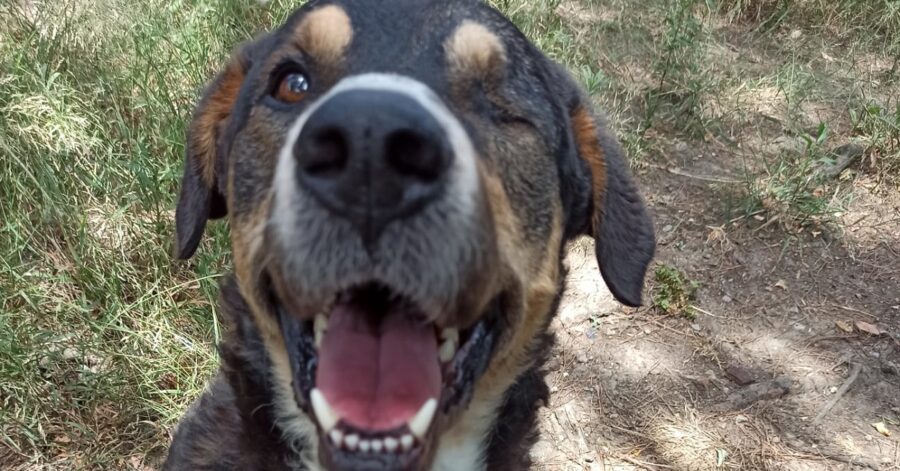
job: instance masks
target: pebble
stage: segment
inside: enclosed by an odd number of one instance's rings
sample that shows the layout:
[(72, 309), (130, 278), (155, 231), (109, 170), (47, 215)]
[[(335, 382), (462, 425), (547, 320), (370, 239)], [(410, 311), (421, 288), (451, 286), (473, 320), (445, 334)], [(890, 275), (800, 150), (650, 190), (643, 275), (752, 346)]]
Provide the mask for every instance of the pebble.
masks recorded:
[(694, 331), (699, 332), (702, 330), (702, 329), (700, 325), (696, 323), (692, 324), (691, 323), (691, 327)]
[(753, 376), (751, 374), (748, 370), (740, 365), (731, 365), (726, 368), (726, 374), (733, 379), (735, 383), (742, 386), (750, 384), (754, 382)]

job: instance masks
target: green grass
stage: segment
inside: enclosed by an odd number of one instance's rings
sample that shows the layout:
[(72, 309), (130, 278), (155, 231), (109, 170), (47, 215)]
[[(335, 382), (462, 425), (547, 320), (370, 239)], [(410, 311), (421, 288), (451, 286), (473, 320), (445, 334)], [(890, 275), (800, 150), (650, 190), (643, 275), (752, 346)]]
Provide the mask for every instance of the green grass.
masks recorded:
[[(295, 4), (286, 1), (132, 0), (13, 1), (0, 4), (0, 463), (16, 468), (123, 469), (140, 462), (153, 464), (163, 452), (171, 428), (216, 365), (215, 300), (219, 278), (230, 267), (226, 225), (215, 223), (197, 256), (188, 263), (172, 261), (173, 201), (181, 171), (184, 129), (199, 91), (237, 43), (283, 20)], [(854, 137), (868, 147), (862, 170), (894, 182), (900, 170), (900, 70), (900, 18), (897, 1), (669, 0), (496, 0), (496, 4), (547, 53), (570, 67), (608, 117), (636, 164), (669, 164), (666, 142), (679, 138), (697, 147), (726, 142), (746, 177), (746, 211), (766, 210), (799, 221), (828, 216), (842, 183), (811, 180), (816, 162), (828, 157), (828, 150)], [(746, 143), (767, 142), (781, 136), (814, 136), (800, 149), (761, 153)], [(663, 296), (671, 304), (685, 304), (685, 280), (679, 281), (680, 292)], [(810, 118), (810, 106), (826, 109), (825, 118)], [(762, 125), (769, 121), (779, 122), (775, 131)]]
[(695, 318), (696, 314), (693, 304), (696, 298), (697, 291), (700, 287), (699, 283), (690, 279), (676, 268), (666, 264), (660, 264), (655, 267), (653, 274), (655, 283), (652, 302), (652, 306), (665, 314), (681, 316), (691, 320)]
[(170, 428), (215, 367), (214, 301), (218, 279), (227, 268), (227, 237), (222, 225), (214, 226), (214, 238), (190, 264), (176, 263), (169, 257), (173, 232), (172, 203), (181, 169), (185, 123), (199, 90), (237, 42), (282, 18), (287, 10), (279, 5), (260, 6), (239, 2), (55, 2), (28, 12), (8, 3), (1, 7), (0, 83), (0, 261), (0, 462), (98, 469), (123, 468), (131, 456), (159, 453)]

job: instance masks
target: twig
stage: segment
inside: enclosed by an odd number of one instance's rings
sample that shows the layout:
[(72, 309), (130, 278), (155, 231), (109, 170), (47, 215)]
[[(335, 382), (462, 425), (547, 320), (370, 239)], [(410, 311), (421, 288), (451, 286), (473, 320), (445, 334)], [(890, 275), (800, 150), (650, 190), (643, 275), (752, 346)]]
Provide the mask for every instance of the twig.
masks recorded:
[(648, 319), (649, 322), (659, 327), (669, 331), (676, 334), (684, 336), (689, 334), (679, 331), (661, 323), (660, 322), (653, 319)]
[(805, 447), (791, 444), (801, 451), (790, 450), (786, 455), (791, 457), (808, 460), (829, 460), (866, 468), (876, 471), (880, 471), (882, 468), (871, 460), (861, 456), (846, 456), (838, 454), (833, 454), (810, 450), (805, 449)]
[(876, 316), (861, 310), (847, 306), (843, 306), (835, 303), (829, 303), (834, 307), (852, 312), (858, 313), (873, 319), (878, 319), (878, 317)]
[(779, 220), (781, 216), (777, 215), (776, 215), (760, 226), (753, 231), (754, 233), (758, 232)]
[(615, 456), (620, 459), (636, 466), (640, 468), (649, 470), (654, 471), (657, 469), (674, 469), (674, 467), (666, 465), (645, 462), (638, 460), (622, 455)]
[(677, 238), (678, 234), (676, 233), (677, 229), (681, 226), (685, 219), (680, 218), (677, 224), (669, 231), (672, 235), (669, 240), (662, 240), (658, 242), (658, 245), (667, 245), (672, 242)]
[(809, 346), (819, 342), (825, 341), (840, 340), (850, 340), (855, 339), (858, 337), (850, 335), (848, 336), (840, 335), (834, 335), (830, 336), (819, 336), (813, 337), (807, 341), (805, 347), (809, 347)]
[(738, 221), (742, 219), (746, 219), (759, 214), (766, 212), (766, 210), (765, 209), (761, 209), (745, 215), (739, 216), (730, 220), (729, 219), (729, 223), (733, 223)]
[(604, 424), (609, 427), (630, 435), (634, 437), (642, 439), (652, 443), (654, 440), (650, 437), (641, 433), (621, 427), (611, 423)]
[(880, 227), (880, 226), (900, 221), (900, 217), (896, 218), (894, 218), (887, 220), (879, 222), (870, 226), (869, 227), (869, 228), (873, 228)]
[(699, 180), (712, 182), (719, 183), (743, 183), (743, 181), (734, 179), (714, 176), (706, 175), (696, 175), (689, 173), (684, 170), (677, 167), (671, 167), (667, 169), (670, 173), (677, 175), (695, 179)]
[(861, 466), (874, 471), (880, 471), (881, 467), (870, 460), (863, 457), (851, 457), (833, 454), (821, 454), (822, 457), (832, 461), (836, 461), (854, 466)]
[(836, 404), (849, 389), (850, 387), (857, 378), (861, 370), (860, 364), (856, 363), (852, 363), (850, 375), (844, 383), (840, 387), (833, 397), (818, 414), (817, 414), (812, 423), (817, 425), (821, 420)]
[(703, 314), (707, 315), (711, 317), (723, 319), (727, 317), (724, 316), (718, 316), (711, 313), (710, 312), (696, 306), (691, 306), (691, 308)]

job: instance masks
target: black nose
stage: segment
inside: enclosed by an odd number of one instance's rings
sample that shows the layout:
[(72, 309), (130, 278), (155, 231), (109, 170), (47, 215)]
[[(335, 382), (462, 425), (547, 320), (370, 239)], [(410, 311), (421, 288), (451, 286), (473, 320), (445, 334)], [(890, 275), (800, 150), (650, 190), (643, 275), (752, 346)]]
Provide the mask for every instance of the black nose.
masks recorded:
[(294, 147), (299, 183), (332, 212), (351, 221), (367, 241), (375, 240), (388, 223), (410, 215), (422, 208), (439, 195), (445, 185), (446, 176), (453, 159), (453, 153), (445, 132), (433, 115), (414, 99), (396, 92), (364, 90), (349, 90), (331, 97), (309, 116)]

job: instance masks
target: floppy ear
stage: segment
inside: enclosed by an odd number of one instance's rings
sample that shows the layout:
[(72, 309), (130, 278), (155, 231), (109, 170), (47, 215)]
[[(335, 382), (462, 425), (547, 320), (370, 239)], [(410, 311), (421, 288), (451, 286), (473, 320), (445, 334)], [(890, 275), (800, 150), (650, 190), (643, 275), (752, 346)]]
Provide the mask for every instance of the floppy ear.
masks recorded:
[(595, 239), (597, 259), (603, 278), (616, 299), (628, 306), (640, 306), (645, 274), (655, 251), (655, 231), (638, 189), (632, 180), (629, 169), (620, 145), (593, 113), (583, 97), (570, 112), (570, 119), (577, 152), (590, 171), (590, 213), (589, 232)]
[(253, 44), (241, 46), (224, 68), (207, 87), (194, 112), (187, 134), (185, 165), (180, 194), (176, 210), (176, 237), (175, 256), (180, 259), (189, 258), (195, 251), (203, 234), (207, 220), (224, 217), (227, 213), (225, 197), (221, 189), (224, 182), (219, 181), (222, 153), (221, 138), (232, 114), (234, 105), (251, 64), (250, 51)]

